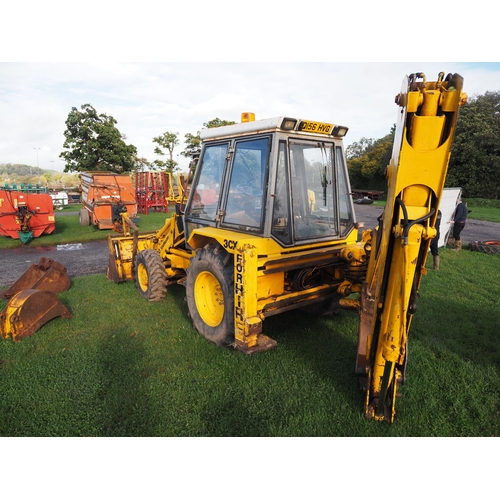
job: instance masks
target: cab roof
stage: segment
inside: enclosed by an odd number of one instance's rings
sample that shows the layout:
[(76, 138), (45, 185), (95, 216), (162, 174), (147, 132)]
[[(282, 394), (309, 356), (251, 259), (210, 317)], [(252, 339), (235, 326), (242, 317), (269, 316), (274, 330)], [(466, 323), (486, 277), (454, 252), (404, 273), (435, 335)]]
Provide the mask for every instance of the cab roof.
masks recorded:
[(230, 136), (235, 136), (265, 132), (275, 131), (292, 132), (300, 132), (308, 135), (323, 136), (328, 135), (336, 137), (343, 137), (347, 133), (348, 127), (331, 124), (281, 116), (267, 119), (251, 121), (218, 127), (202, 129), (200, 132), (200, 137), (202, 141), (210, 140)]
[(218, 127), (202, 129), (200, 133), (201, 140), (205, 140), (230, 135), (237, 135), (249, 133), (265, 132), (278, 129), (283, 121), (284, 117), (277, 117), (266, 119), (253, 121)]

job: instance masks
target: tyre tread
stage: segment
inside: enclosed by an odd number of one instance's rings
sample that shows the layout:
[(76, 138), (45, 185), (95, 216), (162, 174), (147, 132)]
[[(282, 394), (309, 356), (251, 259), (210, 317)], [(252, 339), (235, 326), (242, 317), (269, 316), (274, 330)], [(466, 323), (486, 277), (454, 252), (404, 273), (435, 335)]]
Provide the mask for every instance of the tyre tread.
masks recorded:
[[(232, 265), (227, 264), (233, 254), (229, 254), (217, 243), (210, 243), (197, 251), (195, 256), (192, 257), (186, 282), (186, 295), (189, 312), (194, 327), (202, 336), (220, 346), (225, 347), (234, 344), (234, 289), (233, 278), (234, 270)], [(198, 312), (194, 296), (194, 284), (199, 273), (204, 270), (208, 270), (217, 277), (224, 290), (224, 297), (225, 311), (223, 321), (216, 327), (211, 327), (204, 322)]]
[(489, 241), (477, 241), (469, 243), (469, 250), (483, 253), (488, 254), (500, 254), (500, 241), (496, 240), (491, 240)]
[(148, 290), (145, 292), (141, 290), (136, 275), (136, 285), (140, 295), (144, 296), (149, 302), (157, 302), (162, 300), (165, 298), (167, 291), (167, 275), (163, 261), (156, 250), (149, 249), (141, 251), (137, 254), (134, 268), (136, 273), (141, 259), (147, 270), (148, 276)]

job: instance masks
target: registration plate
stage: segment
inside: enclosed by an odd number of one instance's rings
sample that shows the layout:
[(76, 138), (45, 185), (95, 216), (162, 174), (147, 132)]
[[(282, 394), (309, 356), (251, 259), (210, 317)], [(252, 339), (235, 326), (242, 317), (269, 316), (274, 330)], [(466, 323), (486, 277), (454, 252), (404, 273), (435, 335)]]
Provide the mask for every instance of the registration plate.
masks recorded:
[(325, 134), (329, 134), (332, 132), (333, 126), (332, 124), (318, 122), (310, 121), (301, 121), (299, 125), (299, 131), (310, 132)]

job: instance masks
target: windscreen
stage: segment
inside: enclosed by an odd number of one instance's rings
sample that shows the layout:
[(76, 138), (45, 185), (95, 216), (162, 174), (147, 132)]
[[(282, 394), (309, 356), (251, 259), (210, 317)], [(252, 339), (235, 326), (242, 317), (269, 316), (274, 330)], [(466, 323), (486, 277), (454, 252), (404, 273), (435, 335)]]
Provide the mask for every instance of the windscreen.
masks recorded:
[(337, 214), (338, 200), (336, 195), (337, 181), (335, 174), (335, 157), (333, 144), (317, 142), (290, 141), (290, 168), (293, 223), (295, 240), (302, 240), (325, 237), (334, 237), (339, 235)]
[(354, 217), (351, 192), (347, 171), (344, 160), (344, 156), (342, 148), (337, 146), (336, 149), (336, 164), (338, 188), (339, 210), (339, 215), (341, 236), (346, 236), (353, 227), (354, 225)]

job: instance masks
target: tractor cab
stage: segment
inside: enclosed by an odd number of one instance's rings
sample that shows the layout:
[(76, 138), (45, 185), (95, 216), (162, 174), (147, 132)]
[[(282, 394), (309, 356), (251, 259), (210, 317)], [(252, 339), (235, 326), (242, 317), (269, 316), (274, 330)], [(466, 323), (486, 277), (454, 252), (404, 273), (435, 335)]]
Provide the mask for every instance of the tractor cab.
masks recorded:
[(205, 227), (219, 228), (273, 239), (282, 247), (306, 245), (313, 242), (345, 239), (355, 227), (355, 218), (343, 147), (343, 139), (348, 129), (342, 126), (285, 117), (279, 117), (259, 121), (249, 120), (239, 124), (202, 130), (201, 135), (203, 146), (185, 211), (186, 242), (194, 229)]

